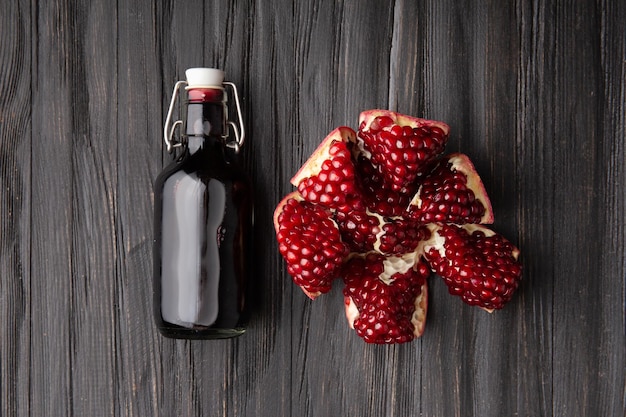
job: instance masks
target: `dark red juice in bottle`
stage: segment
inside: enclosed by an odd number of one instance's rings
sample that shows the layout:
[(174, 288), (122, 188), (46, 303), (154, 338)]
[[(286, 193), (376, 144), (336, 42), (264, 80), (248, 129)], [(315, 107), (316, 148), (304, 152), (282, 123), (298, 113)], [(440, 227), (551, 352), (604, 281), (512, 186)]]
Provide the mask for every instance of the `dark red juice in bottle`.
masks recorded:
[(227, 119), (224, 92), (221, 88), (221, 79), (207, 78), (216, 85), (196, 85), (189, 82), (188, 93), (189, 99), (182, 154), (159, 175), (155, 181), (154, 300), (154, 314), (157, 327), (164, 336), (179, 338), (204, 339), (233, 337), (244, 333), (247, 318), (248, 264), (251, 258), (252, 208), (252, 193), (250, 182), (232, 157), (226, 157)]

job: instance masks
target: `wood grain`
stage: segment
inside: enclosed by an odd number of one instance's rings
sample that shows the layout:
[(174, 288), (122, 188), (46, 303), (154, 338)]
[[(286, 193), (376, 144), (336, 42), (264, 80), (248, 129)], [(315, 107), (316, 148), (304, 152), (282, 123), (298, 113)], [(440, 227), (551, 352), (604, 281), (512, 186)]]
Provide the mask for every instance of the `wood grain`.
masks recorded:
[(32, 106), (31, 87), (31, 60), (30, 47), (32, 40), (29, 28), (31, 23), (29, 1), (3, 3), (0, 9), (0, 115), (0, 318), (0, 406), (0, 413), (8, 415), (25, 415), (29, 408), (29, 382), (31, 371), (30, 367), (31, 279), (29, 258), (31, 253), (31, 203), (30, 199), (31, 173), (31, 110)]
[[(0, 1), (0, 416), (207, 416), (622, 416), (626, 414), (626, 192), (626, 3), (614, 1), (406, 1), (191, 1), (181, 2), (27, 1)], [(450, 296), (440, 278), (431, 278), (428, 323), (422, 339), (400, 346), (367, 346), (346, 326), (340, 282), (330, 293), (312, 302), (292, 284), (276, 246), (271, 218), (277, 201), (293, 189), (288, 180), (328, 132), (340, 124), (356, 127), (360, 110), (385, 107), (409, 114), (446, 121), (452, 128), (448, 150), (466, 152), (474, 161), (492, 199), (496, 218), (493, 228), (520, 246), (525, 278), (513, 301), (503, 310), (489, 315)], [(171, 157), (162, 146), (162, 127), (173, 85), (192, 66), (219, 66), (239, 87), (248, 139), (239, 158), (256, 186), (256, 286), (255, 313), (246, 334), (238, 339), (208, 342), (163, 339), (152, 324), (152, 181)]]

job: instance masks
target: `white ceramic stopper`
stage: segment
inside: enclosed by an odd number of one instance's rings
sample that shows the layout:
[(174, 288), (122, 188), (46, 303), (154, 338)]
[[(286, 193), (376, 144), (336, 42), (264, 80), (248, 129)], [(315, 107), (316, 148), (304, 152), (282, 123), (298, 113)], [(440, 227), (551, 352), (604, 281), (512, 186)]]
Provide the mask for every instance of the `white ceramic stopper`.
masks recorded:
[(213, 68), (190, 68), (185, 71), (187, 81), (188, 85), (187, 88), (212, 87), (221, 87), (224, 79), (224, 71)]

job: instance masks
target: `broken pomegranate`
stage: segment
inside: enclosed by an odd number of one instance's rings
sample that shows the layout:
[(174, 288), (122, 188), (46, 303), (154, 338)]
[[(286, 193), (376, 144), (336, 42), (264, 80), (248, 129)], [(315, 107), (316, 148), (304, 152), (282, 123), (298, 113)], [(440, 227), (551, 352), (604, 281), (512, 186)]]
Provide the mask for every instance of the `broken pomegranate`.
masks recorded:
[(331, 290), (335, 278), (343, 278), (346, 317), (351, 328), (368, 343), (403, 343), (422, 335), (426, 320), (428, 276), (433, 272), (443, 277), (451, 294), (458, 295), (467, 303), (491, 311), (502, 308), (511, 298), (521, 279), (521, 266), (518, 249), (503, 237), (481, 225), (493, 223), (493, 210), (484, 186), (468, 156), (458, 153), (442, 157), (450, 129), (444, 122), (416, 118), (385, 110), (369, 110), (360, 114), (358, 133), (348, 127), (337, 128), (329, 134), (291, 180), (297, 190), (286, 196), (275, 209), (274, 222), (280, 252), (295, 283), (312, 299)]
[(327, 209), (303, 200), (297, 192), (293, 192), (285, 197), (277, 207), (274, 216), (274, 223), (280, 252), (287, 264), (287, 269), (296, 284), (302, 288), (306, 295), (313, 299), (323, 293), (327, 293), (331, 288), (332, 281), (337, 278), (344, 258), (348, 253), (348, 248), (342, 241), (336, 224)]

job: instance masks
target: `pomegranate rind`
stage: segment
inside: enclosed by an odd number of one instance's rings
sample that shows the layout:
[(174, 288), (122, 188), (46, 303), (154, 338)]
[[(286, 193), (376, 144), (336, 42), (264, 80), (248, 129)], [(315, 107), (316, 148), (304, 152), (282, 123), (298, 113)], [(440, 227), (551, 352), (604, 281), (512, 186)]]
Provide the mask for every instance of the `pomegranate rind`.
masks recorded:
[(280, 228), (279, 217), (288, 201), (292, 199), (299, 201), (303, 201), (303, 199), (297, 191), (293, 191), (285, 196), (277, 205), (274, 211), (273, 216), (273, 222), (274, 228), (276, 233), (278, 233)]
[[(458, 223), (456, 224), (466, 223), (492, 224), (494, 221), (493, 209), (485, 187), (471, 160), (467, 155), (460, 153), (453, 153), (443, 158), (438, 164), (446, 163), (450, 165), (450, 172), (457, 172), (464, 175), (466, 179), (465, 187), (472, 193), (473, 198), (481, 204), (485, 211), (480, 218), (465, 218), (463, 222), (458, 216), (445, 218), (436, 222), (441, 223)], [(414, 218), (418, 216), (424, 204), (422, 197), (423, 184), (421, 185), (408, 206), (409, 216)], [(431, 178), (432, 172), (424, 178), (424, 184)], [(452, 204), (455, 202), (449, 202), (448, 204)]]
[(359, 131), (368, 131), (372, 122), (378, 117), (389, 117), (397, 124), (401, 126), (422, 127), (422, 126), (431, 127), (437, 127), (443, 131), (447, 135), (449, 135), (450, 129), (449, 125), (441, 121), (432, 120), (410, 116), (388, 110), (380, 109), (372, 109), (360, 113), (359, 120)]
[(467, 155), (460, 153), (453, 153), (448, 159), (452, 165), (452, 167), (466, 175), (467, 179), (467, 185), (474, 193), (476, 199), (482, 203), (485, 208), (485, 212), (481, 219), (480, 224), (492, 224), (494, 221), (494, 216), (492, 206), (484, 185), (473, 163)]
[[(349, 253), (347, 245), (342, 241), (337, 224), (328, 210), (304, 200), (298, 192), (291, 192), (276, 207), (273, 218), (276, 235), (279, 245), (279, 251), (287, 264), (288, 271), (293, 280), (309, 298), (314, 299), (330, 290), (334, 279), (338, 277), (344, 259)], [(287, 211), (288, 206), (292, 211)]]

